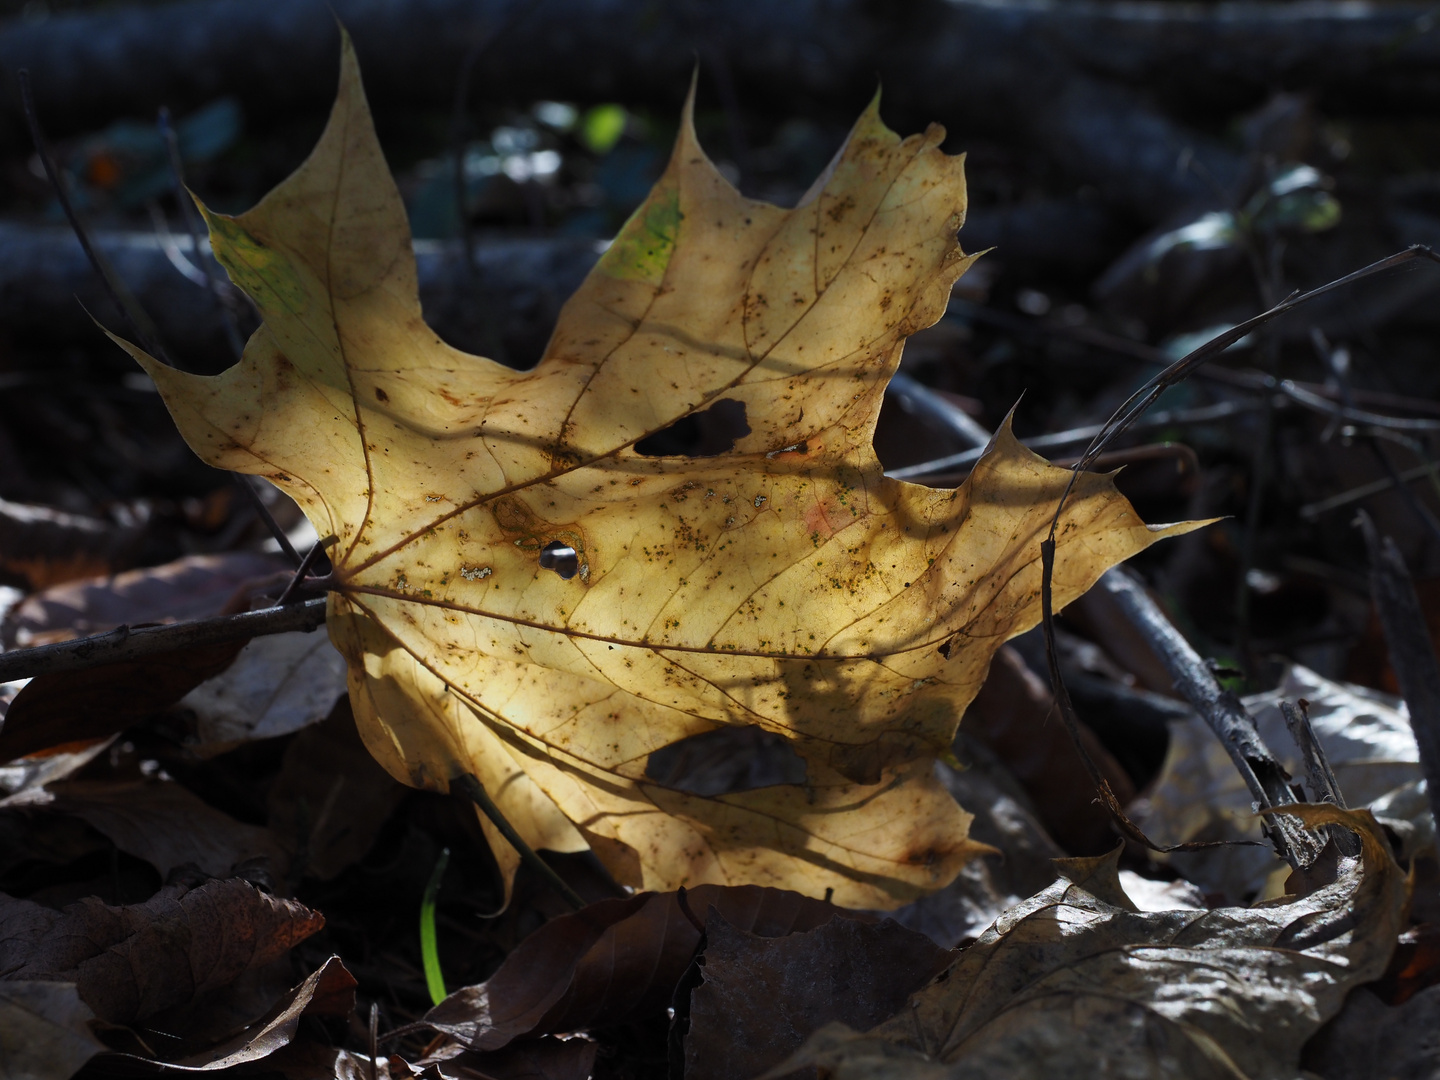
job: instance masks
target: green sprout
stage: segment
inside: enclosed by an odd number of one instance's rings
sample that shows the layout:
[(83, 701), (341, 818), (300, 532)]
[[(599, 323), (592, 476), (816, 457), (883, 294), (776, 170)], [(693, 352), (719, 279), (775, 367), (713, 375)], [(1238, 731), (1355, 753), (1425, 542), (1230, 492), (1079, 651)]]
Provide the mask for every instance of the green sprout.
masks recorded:
[(447, 995), (438, 952), (435, 915), (437, 897), (451, 852), (447, 847), (442, 850), (423, 894), (420, 916), (420, 939), (423, 965), (428, 991), (433, 1003), (439, 1005)]

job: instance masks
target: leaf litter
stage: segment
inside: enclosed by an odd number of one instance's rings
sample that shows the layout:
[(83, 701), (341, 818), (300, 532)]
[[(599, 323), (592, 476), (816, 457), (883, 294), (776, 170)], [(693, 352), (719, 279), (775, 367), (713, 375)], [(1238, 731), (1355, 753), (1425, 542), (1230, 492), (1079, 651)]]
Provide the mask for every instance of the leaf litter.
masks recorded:
[[(335, 113), (311, 160), (248, 215), (208, 215), (216, 254), (266, 318), (239, 366), (205, 380), (146, 363), (192, 446), (211, 463), (268, 476), (332, 536), (330, 636), (290, 634), (89, 676), (36, 679), (0, 738), (12, 750), (0, 820), (5, 881), (48, 882), (54, 866), (85, 866), (90, 877), (0, 897), (0, 1060), (8, 1074), (60, 1080), (169, 1070), (300, 1077), (773, 1076), (812, 1067), (825, 1076), (1285, 1076), (1431, 1068), (1437, 957), (1426, 925), (1406, 931), (1410, 887), (1394, 856), (1423, 859), (1435, 840), (1406, 717), (1388, 702), (1296, 669), (1276, 693), (1247, 702), (1294, 775), (1301, 773), (1275, 721), (1280, 699), (1305, 695), (1343, 789), (1374, 812), (1288, 806), (1311, 827), (1338, 823), (1360, 835), (1364, 855), (1281, 872), (1267, 850), (1227, 847), (1158, 864), (1133, 851), (1073, 859), (1107, 840), (1107, 822), (1050, 713), (1055, 701), (1005, 641), (1037, 621), (1038, 543), (1069, 474), (1024, 451), (1005, 424), (957, 492), (885, 479), (869, 440), (904, 338), (935, 320), (969, 261), (954, 241), (966, 207), (961, 162), (939, 152), (940, 130), (902, 141), (868, 109), (828, 171), (793, 212), (741, 198), (702, 154), (687, 110), (670, 167), (565, 310), (542, 365), (519, 373), (445, 347), (420, 321), (405, 217), (374, 136), (348, 41)], [(75, 569), (24, 564), (35, 582), (62, 581), (10, 613), (6, 642), (36, 644), (111, 626), (241, 610), (285, 586), (286, 564), (240, 552), (74, 584)], [(1250, 834), (1244, 791), (1212, 736), (1173, 720), (1169, 759), (1141, 803), (1151, 835)], [(1062, 523), (1055, 606), (1079, 596), (1106, 567), (1189, 525), (1147, 528), (1107, 478), (1083, 474)], [(417, 954), (399, 954), (439, 839), (463, 850), (441, 895), (443, 967), (468, 979), (427, 1014)], [(522, 836), (591, 902), (568, 914), (491, 824), (443, 793), (464, 773), (478, 776)], [(358, 896), (382, 929), (373, 942), (324, 925)], [(1081, 726), (1087, 750), (1122, 797), (1135, 789), (1102, 740)], [(690, 455), (667, 452), (673, 425), (698, 418), (715, 441)], [(382, 990), (388, 1024), (355, 1012), (356, 977)], [(1272, 897), (1247, 908), (1217, 906), (1221, 895)], [(315, 208), (334, 196), (343, 210), (332, 225)]]

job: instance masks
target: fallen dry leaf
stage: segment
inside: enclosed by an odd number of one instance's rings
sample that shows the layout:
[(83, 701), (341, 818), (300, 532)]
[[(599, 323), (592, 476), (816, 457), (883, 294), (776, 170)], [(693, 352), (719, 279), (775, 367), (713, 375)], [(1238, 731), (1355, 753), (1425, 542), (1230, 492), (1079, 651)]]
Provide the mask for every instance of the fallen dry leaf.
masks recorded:
[[(0, 734), (0, 763), (105, 737), (172, 705), (202, 683), (229, 668), (246, 643), (239, 641), (208, 646), (184, 648), (132, 661), (104, 665), (79, 671), (41, 676), (30, 681), (7, 706)], [(106, 631), (121, 625), (139, 625), (211, 616), (249, 608), (249, 599), (241, 591), (247, 583), (273, 576), (285, 566), (270, 556), (240, 552), (225, 555), (189, 557), (163, 566), (58, 586), (25, 599), (6, 628), (22, 644), (35, 645)]]
[(925, 985), (951, 962), (952, 954), (923, 936), (888, 920), (875, 925), (838, 917), (814, 929), (781, 937), (763, 937), (738, 929), (713, 913), (706, 921), (706, 944), (701, 959), (703, 981), (690, 992), (689, 1030), (684, 1039), (685, 1080), (732, 1080), (737, 1077), (753, 1077), (785, 1060), (812, 1033), (831, 1021), (866, 1030), (897, 1013), (911, 993)]
[(10, 1080), (67, 1080), (95, 1055), (105, 1052), (108, 1048), (96, 1038), (89, 1025), (95, 1014), (80, 998), (74, 983), (52, 981), (0, 980), (0, 1075)]
[(356, 981), (337, 957), (331, 957), (318, 969), (276, 1003), (265, 1017), (219, 1046), (175, 1062), (166, 1062), (164, 1071), (210, 1072), (223, 1070), (266, 1058), (291, 1043), (303, 1015), (348, 1016), (354, 1009)]
[(141, 779), (125, 781), (60, 781), (46, 788), (51, 800), (36, 808), (78, 817), (107, 837), (121, 850), (151, 863), (165, 879), (178, 867), (193, 866), (205, 875), (218, 878), (230, 875), (238, 863), (264, 858), (271, 874), (283, 880), (289, 858), (270, 830), (241, 822), (210, 806), (182, 785), (170, 780)]
[(120, 525), (107, 520), (64, 512), (51, 507), (16, 503), (0, 498), (0, 568), (7, 576), (24, 578), (30, 588), (38, 589), (79, 578), (100, 574), (126, 564), (132, 565), (147, 543), (145, 524)]
[(28, 682), (6, 709), (0, 733), (0, 762), (9, 762), (36, 754), (81, 751), (86, 743), (110, 737), (138, 721), (172, 706), (201, 682), (224, 671), (235, 661), (244, 641), (177, 649), (131, 661), (102, 665), (78, 671), (43, 675)]
[(195, 731), (188, 748), (203, 758), (212, 757), (250, 741), (283, 736), (323, 720), (346, 692), (346, 664), (324, 634), (296, 632), (254, 638), (240, 650), (233, 663), (220, 674), (198, 685), (179, 700), (179, 706), (195, 716)]
[(713, 907), (732, 925), (767, 938), (815, 928), (838, 916), (852, 918), (857, 915), (796, 893), (753, 886), (701, 886), (686, 892), (687, 916), (677, 894), (644, 894), (591, 904), (579, 912), (553, 919), (529, 936), (507, 956), (497, 973), (484, 983), (456, 991), (425, 1015), (425, 1023), (475, 1050), (497, 1050), (524, 1036), (578, 1031), (663, 1012), (691, 961), (701, 935), (690, 916), (703, 924)]
[(1430, 987), (1394, 1008), (1363, 987), (1349, 996), (1343, 1009), (1306, 1045), (1303, 1064), (1325, 1080), (1431, 1080), (1440, 1073), (1440, 987)]
[[(1112, 847), (1116, 836), (1112, 818), (1095, 798), (1095, 788), (1070, 736), (1059, 719), (1049, 683), (1033, 672), (1015, 649), (1007, 646), (995, 654), (987, 679), (967, 711), (965, 724), (970, 734), (988, 744), (1030, 796), (1047, 830), (1066, 851), (1075, 854), (1098, 854)], [(1082, 723), (1079, 727), (1081, 742), (1122, 804), (1134, 796), (1134, 783), (1092, 731)]]
[(1065, 854), (1048, 835), (1025, 791), (987, 746), (962, 727), (953, 746), (957, 759), (967, 767), (961, 772), (942, 764), (936, 768), (957, 802), (974, 813), (970, 836), (995, 850), (968, 862), (957, 877), (943, 888), (891, 912), (892, 917), (903, 926), (921, 933), (947, 949), (978, 936), (1006, 909), (1041, 890), (1057, 878), (1053, 860)]
[[(942, 153), (943, 128), (901, 140), (868, 108), (831, 166), (793, 211), (742, 198), (702, 153), (687, 110), (669, 168), (563, 311), (543, 360), (527, 373), (451, 349), (423, 324), (406, 213), (375, 136), (352, 48), (344, 43), (338, 101), (318, 146), (301, 168), (243, 216), (207, 215), (215, 254), (265, 318), (240, 363), (214, 379), (183, 374), (126, 345), (154, 379), (188, 443), (211, 465), (266, 476), (299, 502), (319, 534), (335, 536), (329, 629), (350, 667), (352, 701), (366, 744), (395, 777), (442, 791), (461, 773), (475, 774), (531, 846), (567, 852), (590, 847), (620, 882), (649, 889), (740, 881), (796, 888), (849, 906), (892, 907), (949, 882), (977, 846), (965, 841), (967, 817), (932, 774), (1000, 643), (1038, 621), (1039, 545), (1070, 472), (1050, 467), (1003, 430), (959, 490), (938, 490), (886, 479), (870, 442), (881, 401), (906, 337), (942, 316), (954, 282), (971, 262), (955, 240), (967, 207), (962, 160)], [(807, 781), (706, 798), (646, 780), (648, 755), (681, 739), (731, 724), (781, 733), (807, 762)], [(1063, 607), (1110, 566), (1185, 526), (1146, 528), (1105, 476), (1081, 474), (1060, 524), (1054, 602)], [(691, 456), (665, 453), (666, 430), (704, 418), (729, 435)], [(485, 822), (503, 867), (512, 872), (517, 858)]]
[(248, 552), (233, 552), (219, 555), (189, 556), (164, 565), (70, 582), (39, 591), (25, 598), (6, 617), (3, 636), (7, 648), (34, 646), (104, 632), (118, 626), (164, 623), (211, 616), (220, 613), (239, 589), (248, 582), (276, 575), (288, 566), (280, 557)]
[(1361, 835), (1364, 856), (1351, 862), (1334, 883), (1302, 898), (1248, 908), (1140, 912), (1124, 893), (1116, 868), (1119, 848), (1108, 857), (1062, 860), (1062, 880), (1008, 912), (899, 1014), (865, 1035), (831, 1024), (769, 1077), (815, 1065), (826, 1078), (903, 1077), (1026, 1080), (1124, 1076), (1130, 1078), (1275, 1078), (1296, 1076), (1303, 1044), (1343, 1004), (1347, 992), (1383, 973), (1404, 917), (1408, 885), (1370, 813), (1303, 805), (1285, 808), (1310, 826), (1341, 822)]
[(205, 992), (234, 982), (249, 970), (266, 965), (324, 926), (324, 917), (295, 902), (276, 899), (241, 880), (210, 881), (194, 889), (169, 885), (143, 904), (112, 908), (91, 897), (57, 911), (32, 902), (0, 895), (0, 980), (53, 980), (76, 983), (80, 997), (100, 1019), (120, 1025), (176, 1007)]
[(339, 701), (328, 718), (300, 733), (286, 748), (280, 770), (267, 791), (268, 828), (291, 855), (304, 861), (292, 871), (296, 879), (306, 874), (327, 881), (364, 856), (406, 791), (376, 763), (359, 739), (347, 700)]

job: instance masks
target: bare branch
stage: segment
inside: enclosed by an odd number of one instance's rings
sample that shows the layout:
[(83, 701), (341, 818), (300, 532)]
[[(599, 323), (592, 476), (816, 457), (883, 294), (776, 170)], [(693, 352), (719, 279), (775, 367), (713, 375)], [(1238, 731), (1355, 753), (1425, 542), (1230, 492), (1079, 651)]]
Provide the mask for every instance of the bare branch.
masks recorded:
[(50, 674), (77, 671), (189, 647), (204, 646), (287, 632), (312, 632), (325, 624), (327, 600), (322, 597), (298, 603), (206, 619), (133, 629), (124, 625), (104, 634), (0, 654), (0, 683)]

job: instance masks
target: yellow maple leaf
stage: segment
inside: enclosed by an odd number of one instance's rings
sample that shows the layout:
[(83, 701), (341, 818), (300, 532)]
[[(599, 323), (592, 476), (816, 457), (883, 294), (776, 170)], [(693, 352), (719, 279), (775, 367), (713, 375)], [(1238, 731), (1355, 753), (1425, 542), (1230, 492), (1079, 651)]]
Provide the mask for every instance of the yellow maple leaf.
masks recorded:
[[(954, 281), (971, 262), (955, 240), (966, 206), (962, 159), (941, 153), (942, 128), (902, 140), (869, 107), (828, 170), (793, 211), (742, 198), (698, 148), (688, 106), (668, 169), (564, 310), (542, 361), (526, 373), (448, 347), (423, 323), (406, 214), (374, 133), (354, 55), (346, 40), (334, 113), (311, 158), (252, 210), (235, 218), (206, 212), (216, 256), (264, 316), (239, 365), (211, 379), (178, 372), (126, 345), (152, 376), (190, 446), (211, 465), (267, 477), (296, 500), (322, 536), (335, 535), (329, 633), (350, 664), (351, 695), (364, 742), (396, 778), (440, 791), (465, 772), (476, 775), (525, 840), (537, 849), (594, 851), (621, 882), (647, 888), (747, 882), (788, 887), (854, 906), (891, 907), (948, 882), (979, 845), (934, 771), (1000, 643), (1038, 621), (1039, 544), (1068, 475), (1022, 448), (1005, 429), (959, 490), (938, 490), (885, 478), (870, 439), (905, 337), (942, 316)], [(729, 725), (755, 725), (784, 736), (807, 763), (806, 782), (705, 798), (647, 780), (648, 756), (679, 740)], [(1082, 475), (1060, 525), (1056, 606), (1075, 598), (1108, 567), (1179, 527), (1147, 528), (1104, 476)], [(720, 406), (743, 433), (729, 450), (705, 457), (643, 455), (635, 443), (682, 419)], [(508, 881), (517, 856), (485, 822)]]

